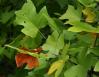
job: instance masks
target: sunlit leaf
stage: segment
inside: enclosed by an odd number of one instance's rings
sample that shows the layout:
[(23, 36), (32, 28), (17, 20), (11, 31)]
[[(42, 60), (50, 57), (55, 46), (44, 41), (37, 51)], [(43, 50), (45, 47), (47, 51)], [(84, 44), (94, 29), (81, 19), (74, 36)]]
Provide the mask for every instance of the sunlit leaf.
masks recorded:
[(59, 69), (60, 69), (60, 66), (61, 68), (64, 62), (63, 60), (57, 60), (59, 61), (55, 61), (51, 66), (48, 72), (48, 75), (52, 74), (54, 72)]
[(39, 28), (41, 28), (45, 27), (47, 23), (46, 19), (41, 15), (46, 14), (47, 14), (47, 11), (45, 6), (43, 9), (38, 13), (40, 14), (37, 14), (36, 9), (34, 5), (31, 0), (27, 0), (27, 1), (23, 6), (21, 10), (15, 12), (16, 14), (16, 18), (15, 23), (21, 25), (25, 26), (24, 27), (22, 30), (23, 33), (31, 37), (36, 37), (37, 33), (39, 32)]
[(63, 48), (64, 44), (64, 38), (63, 34), (59, 35), (60, 34), (56, 31), (51, 34), (53, 35), (50, 35), (46, 41), (46, 43), (41, 47), (45, 50), (49, 50), (48, 54), (50, 58), (51, 57), (54, 57), (59, 54), (59, 50)]
[[(91, 25), (80, 21), (81, 20), (81, 16), (82, 8), (79, 6), (76, 10), (73, 6), (69, 5), (67, 10), (66, 13), (61, 16), (60, 19), (68, 19), (68, 21), (64, 23), (67, 24), (73, 25), (73, 27), (71, 27), (67, 30), (74, 32), (80, 32), (84, 31), (89, 32), (94, 32), (99, 33), (99, 29), (98, 31), (97, 28), (96, 28)], [(94, 16), (93, 12), (91, 12), (91, 15), (87, 9), (88, 13), (87, 16), (89, 17), (86, 18), (86, 22), (93, 22), (95, 17)], [(85, 12), (84, 13), (85, 15)], [(90, 14), (90, 15), (89, 16), (89, 14)]]
[(72, 22), (67, 22), (72, 25), (74, 26), (72, 27), (71, 27), (67, 30), (69, 31), (76, 32), (80, 32), (84, 31), (89, 32), (94, 32), (99, 33), (99, 30), (91, 25), (87, 23), (76, 21)]
[[(69, 57), (70, 56), (66, 55), (63, 57), (63, 62), (60, 66), (56, 71), (55, 73), (55, 77), (59, 77), (63, 70), (65, 63), (66, 62), (68, 61)], [(65, 53), (64, 52), (64, 54), (65, 54)]]
[(81, 17), (81, 9), (83, 9), (79, 6), (76, 10), (73, 6), (69, 5), (67, 11), (66, 10), (65, 14), (64, 14), (59, 18), (62, 19), (68, 19), (68, 21), (80, 21)]

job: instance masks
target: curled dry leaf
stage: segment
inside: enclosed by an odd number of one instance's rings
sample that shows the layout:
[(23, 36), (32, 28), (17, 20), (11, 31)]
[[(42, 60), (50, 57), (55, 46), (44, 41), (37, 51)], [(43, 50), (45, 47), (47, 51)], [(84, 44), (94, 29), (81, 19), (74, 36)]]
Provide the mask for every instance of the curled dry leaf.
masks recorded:
[[(39, 66), (39, 62), (37, 58), (29, 55), (27, 54), (20, 53), (16, 54), (15, 58), (17, 67), (22, 67), (25, 63), (27, 65), (28, 69), (32, 69)], [(33, 50), (30, 50), (26, 48), (19, 48), (21, 49), (29, 52), (40, 53), (42, 50), (42, 48), (38, 48)]]
[(39, 64), (38, 59), (29, 55), (21, 53), (18, 53), (15, 57), (16, 62), (17, 66), (18, 67), (22, 67), (25, 63), (27, 65), (29, 69), (31, 69), (35, 67), (38, 67)]

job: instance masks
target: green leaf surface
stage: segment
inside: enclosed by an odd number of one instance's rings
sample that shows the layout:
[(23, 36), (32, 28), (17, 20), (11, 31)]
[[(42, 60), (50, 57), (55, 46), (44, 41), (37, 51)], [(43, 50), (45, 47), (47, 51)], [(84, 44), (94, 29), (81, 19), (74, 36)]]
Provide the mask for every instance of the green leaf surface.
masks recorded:
[(87, 54), (88, 49), (87, 48), (86, 46), (84, 49), (83, 47), (83, 50), (79, 52), (78, 59), (79, 64), (81, 64), (82, 65), (84, 69), (88, 70), (91, 66), (93, 63), (92, 59), (93, 61), (93, 59), (91, 54)]
[(94, 0), (78, 0), (79, 2), (85, 6), (89, 7), (93, 5), (94, 6), (95, 5)]
[(77, 9), (76, 10), (73, 6), (69, 5), (67, 11), (66, 10), (65, 14), (64, 14), (59, 18), (62, 19), (68, 19), (70, 21), (80, 21), (81, 17), (81, 7), (80, 7)]
[(98, 61), (95, 66), (94, 71), (95, 71), (99, 72), (99, 61)]
[(63, 31), (65, 40), (72, 40), (76, 38), (77, 33), (75, 32), (73, 32), (65, 30)]
[(94, 32), (92, 33), (96, 32), (94, 33), (99, 33), (99, 29), (94, 27), (93, 28), (91, 24), (90, 26), (90, 24), (78, 21), (73, 21), (75, 22), (66, 22), (69, 23), (71, 25), (73, 25), (73, 27), (71, 27), (67, 30), (69, 31), (76, 32), (83, 32), (81, 31), (90, 32)]
[(36, 5), (36, 6), (40, 7), (39, 6), (45, 2), (45, 0), (33, 0), (33, 1)]
[(39, 60), (39, 67), (35, 68), (34, 70), (35, 72), (40, 70), (46, 68), (48, 64), (46, 60), (47, 59), (41, 58), (37, 59)]
[(37, 19), (36, 25), (37, 25), (39, 29), (42, 28), (44, 28), (46, 26), (48, 22), (44, 16), (44, 15), (48, 15), (46, 7), (44, 6), (40, 11), (38, 14), (36, 19)]
[(54, 20), (54, 19), (47, 15), (44, 15), (44, 16), (47, 20), (49, 25), (53, 31), (54, 31), (58, 30), (56, 31), (60, 33), (62, 31), (60, 29)]
[(68, 0), (57, 0), (57, 1), (61, 8), (64, 8), (68, 2)]
[(66, 21), (65, 24), (69, 24), (73, 26), (69, 28), (68, 31), (76, 32), (80, 32), (84, 31), (89, 32), (94, 32), (99, 33), (99, 29), (94, 27), (91, 27), (93, 26), (87, 23), (79, 21), (81, 20), (82, 7), (80, 5), (76, 10), (73, 6), (69, 5), (67, 10), (66, 13), (61, 16), (60, 19), (68, 19), (67, 23)]
[(59, 50), (63, 48), (64, 44), (64, 38), (63, 34), (58, 35), (60, 34), (56, 31), (55, 31), (51, 34), (53, 35), (50, 35), (46, 41), (46, 43), (42, 46), (44, 50), (49, 50), (48, 54), (50, 58), (51, 57), (56, 57), (54, 56), (59, 54)]
[(11, 12), (8, 11), (6, 11), (2, 13), (0, 17), (0, 22), (4, 23), (4, 24), (8, 22), (14, 15), (14, 11), (9, 11)]
[(37, 48), (41, 43), (42, 37), (40, 34), (41, 33), (37, 34), (38, 35), (34, 38), (32, 38), (28, 36), (23, 37), (20, 41), (20, 45), (23, 47), (33, 49)]
[(82, 66), (78, 65), (74, 65), (76, 66), (73, 66), (68, 69), (64, 72), (64, 77), (80, 77), (78, 76), (82, 77), (86, 77), (86, 73)]
[(96, 55), (97, 56), (99, 56), (99, 48), (97, 47), (93, 47), (95, 48), (89, 48), (88, 53), (92, 53)]
[(16, 18), (15, 23), (21, 25), (25, 26), (24, 27), (22, 30), (22, 32), (26, 35), (30, 36), (31, 37), (36, 37), (37, 33), (39, 32), (39, 28), (42, 28), (46, 26), (47, 22), (45, 18), (44, 19), (43, 14), (47, 14), (47, 12), (46, 7), (42, 8), (42, 9), (37, 15), (36, 9), (34, 5), (31, 0), (27, 0), (27, 1), (23, 6), (21, 10), (17, 11), (16, 12)]
[(89, 33), (82, 35), (78, 35), (78, 43), (81, 45), (87, 45), (91, 46), (93, 44), (94, 40), (95, 39), (91, 36), (93, 35), (91, 35)]
[(15, 22), (20, 25), (23, 25), (24, 27), (22, 30), (23, 33), (27, 35), (32, 37), (36, 37), (37, 32), (38, 34), (38, 30), (37, 27), (33, 24), (35, 23), (31, 23), (36, 20), (33, 18), (36, 18), (36, 11), (35, 7), (32, 2), (33, 1), (27, 0), (27, 3), (25, 3), (21, 10), (17, 11), (16, 12), (16, 18)]
[(0, 54), (1, 56), (4, 50), (4, 48), (2, 47), (0, 47)]

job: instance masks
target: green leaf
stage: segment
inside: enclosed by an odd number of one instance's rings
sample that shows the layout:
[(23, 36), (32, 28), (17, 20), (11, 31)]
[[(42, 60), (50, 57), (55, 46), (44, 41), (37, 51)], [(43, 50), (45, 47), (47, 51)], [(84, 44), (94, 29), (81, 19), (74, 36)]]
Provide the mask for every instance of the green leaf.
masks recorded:
[(82, 77), (86, 77), (86, 72), (83, 68), (83, 67), (79, 65), (75, 65), (71, 67), (64, 72), (64, 77), (80, 77), (78, 76)]
[(75, 27), (71, 27), (67, 30), (69, 31), (76, 32), (82, 32), (84, 30), (79, 29), (81, 28)]
[(21, 39), (20, 44), (21, 46), (27, 48), (34, 49), (38, 47), (39, 47), (39, 46), (41, 43), (42, 38), (40, 34), (36, 34), (38, 35), (34, 38), (28, 37), (30, 36), (25, 36), (25, 37)]
[(0, 45), (4, 44), (6, 40), (7, 34), (6, 32), (2, 30), (0, 36)]
[(95, 66), (94, 71), (95, 71), (99, 72), (99, 61), (98, 61)]
[[(40, 28), (44, 28), (47, 25), (48, 22), (44, 16), (44, 15), (48, 15), (46, 7), (43, 7), (38, 14), (36, 19), (37, 19), (36, 21), (38, 22), (36, 23), (38, 27), (40, 29)], [(38, 18), (38, 19), (37, 18)]]
[(80, 64), (84, 67), (83, 68), (87, 70), (91, 68), (91, 66), (93, 63), (92, 62), (93, 58), (91, 54), (87, 54), (88, 48), (86, 47), (84, 48), (83, 49), (83, 50), (79, 52), (78, 59), (77, 59), (79, 63)]
[(21, 42), (19, 42), (23, 39), (24, 35), (22, 34), (18, 35), (16, 38), (15, 37), (13, 41), (9, 43), (10, 45), (14, 46), (19, 47)]
[(47, 59), (42, 58), (38, 58), (39, 62), (39, 66), (33, 70), (35, 71), (35, 72), (40, 70), (46, 68), (46, 67), (48, 64), (46, 60)]
[(36, 36), (38, 32), (37, 26), (36, 28), (35, 25), (30, 22), (27, 18), (20, 16), (19, 18), (17, 15), (16, 21), (18, 24), (23, 25), (24, 25), (24, 29), (23, 27), (22, 32), (26, 35), (30, 36), (31, 37), (36, 37)]
[(4, 55), (9, 59), (11, 59), (15, 57), (14, 54), (16, 53), (12, 51), (14, 50), (10, 48), (6, 49), (5, 49), (3, 53), (3, 55)]
[(90, 35), (88, 32), (87, 34), (81, 35), (79, 35), (78, 40), (79, 38), (78, 42), (80, 45), (84, 45), (85, 47), (85, 44), (91, 46), (93, 44), (94, 40), (95, 39), (91, 36), (93, 35)]
[(42, 9), (39, 13), (39, 14), (36, 13), (36, 9), (34, 5), (31, 0), (27, 0), (27, 1), (23, 6), (21, 10), (17, 11), (16, 12), (16, 18), (15, 23), (21, 25), (25, 26), (24, 27), (22, 30), (22, 32), (26, 35), (30, 36), (31, 37), (36, 37), (37, 33), (39, 32), (39, 28), (42, 28), (46, 26), (47, 22), (43, 15), (43, 14), (47, 14), (47, 12), (46, 7), (42, 8)]
[(89, 48), (88, 53), (92, 53), (96, 55), (97, 56), (99, 56), (99, 47), (95, 47), (93, 48)]
[(79, 6), (78, 7), (76, 10), (73, 6), (69, 5), (67, 10), (66, 13), (61, 16), (60, 19), (68, 19), (68, 21), (64, 23), (67, 24), (74, 25), (67, 30), (69, 31), (76, 32), (80, 32), (84, 31), (89, 32), (94, 32), (99, 33), (99, 29), (98, 29), (94, 27), (91, 27), (93, 26), (87, 23), (81, 22), (80, 19), (81, 21), (82, 8), (83, 7)]
[(72, 40), (76, 38), (77, 33), (65, 30), (63, 31), (65, 40)]
[(4, 23), (4, 24), (8, 22), (10, 19), (10, 18), (14, 16), (14, 11), (9, 11), (11, 12), (6, 11), (2, 13), (0, 17), (0, 22)]
[(99, 2), (99, 0), (94, 0), (98, 2)]
[(68, 0), (57, 0), (57, 1), (61, 8), (64, 8), (68, 2)]
[(51, 57), (56, 57), (54, 56), (59, 54), (59, 50), (63, 48), (64, 44), (64, 38), (63, 33), (59, 35), (60, 34), (56, 31), (55, 31), (51, 34), (53, 35), (50, 35), (46, 41), (46, 43), (41, 47), (45, 50), (49, 50), (48, 54), (50, 58)]
[(1, 56), (4, 50), (4, 48), (2, 47), (0, 47), (0, 54)]
[(44, 3), (46, 1), (44, 0), (33, 0), (33, 1), (36, 5), (37, 7)]
[(84, 0), (77, 0), (82, 4), (84, 4), (82, 5), (89, 7), (87, 6), (91, 7), (89, 6), (94, 6), (95, 5), (94, 0), (86, 0), (88, 1)]
[(65, 14), (64, 14), (59, 18), (62, 19), (69, 19), (69, 21), (80, 21), (81, 17), (81, 7), (79, 5), (79, 8), (75, 9), (73, 6), (69, 5), (67, 11), (66, 10)]
[(71, 25), (73, 25), (73, 27), (71, 27), (67, 30), (69, 31), (76, 32), (80, 32), (84, 31), (89, 32), (94, 32), (92, 33), (96, 32), (94, 33), (99, 33), (99, 30), (97, 28), (93, 27), (92, 28), (92, 24), (91, 26), (90, 24), (78, 21), (73, 21), (75, 22), (67, 22)]
[(37, 35), (38, 31), (37, 27), (34, 25), (35, 24), (31, 22), (36, 20), (33, 19), (36, 18), (36, 11), (35, 7), (32, 2), (33, 1), (27, 0), (27, 3), (24, 4), (21, 10), (17, 11), (16, 12), (16, 18), (15, 22), (20, 25), (23, 25), (24, 27), (22, 30), (23, 33), (29, 36), (34, 37)]
[(66, 46), (65, 44), (61, 52), (59, 53), (61, 53), (61, 57), (60, 58), (62, 59), (66, 62), (69, 58), (68, 54), (67, 54), (69, 50), (70, 44), (66, 44)]
[(49, 25), (53, 31), (56, 31), (60, 33), (62, 31), (60, 29), (54, 20), (54, 19), (47, 15), (44, 15), (44, 16), (47, 20)]
[(65, 71), (64, 73), (64, 77), (77, 77), (78, 72), (79, 70), (79, 66), (77, 65), (78, 66), (73, 66)]

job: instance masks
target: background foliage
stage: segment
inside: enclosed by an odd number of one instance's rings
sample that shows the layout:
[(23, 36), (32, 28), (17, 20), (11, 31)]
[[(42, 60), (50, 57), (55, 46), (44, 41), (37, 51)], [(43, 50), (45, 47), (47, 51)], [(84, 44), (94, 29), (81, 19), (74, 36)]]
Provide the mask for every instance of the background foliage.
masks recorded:
[[(0, 0), (0, 77), (61, 77), (99, 77), (99, 8), (98, 3), (99, 5), (99, 0)], [(36, 54), (29, 53), (25, 53), (27, 54), (38, 59), (39, 63), (39, 66), (30, 70), (25, 65), (21, 68), (17, 68), (15, 60), (15, 57), (17, 53), (21, 53), (25, 52), (20, 49), (18, 49), (22, 47), (26, 48), (30, 50), (42, 47), (43, 51), (39, 54), (35, 53)], [(44, 55), (46, 54), (47, 56)]]

